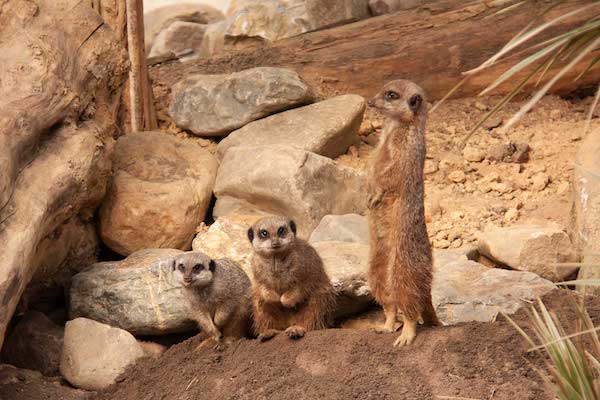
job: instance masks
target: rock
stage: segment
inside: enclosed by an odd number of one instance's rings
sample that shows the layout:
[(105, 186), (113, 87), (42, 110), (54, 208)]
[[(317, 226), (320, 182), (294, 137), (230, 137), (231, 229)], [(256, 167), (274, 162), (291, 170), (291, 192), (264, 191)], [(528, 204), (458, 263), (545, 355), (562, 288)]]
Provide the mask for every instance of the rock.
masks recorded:
[[(574, 230), (577, 247), (582, 256), (582, 263), (584, 263), (579, 272), (578, 279), (600, 279), (600, 269), (596, 265), (600, 263), (600, 181), (598, 177), (600, 173), (600, 133), (599, 129), (592, 129), (581, 143), (575, 161), (573, 181), (574, 216), (575, 224)], [(585, 286), (587, 293), (600, 294), (600, 286)], [(584, 288), (580, 285), (579, 289)]]
[(88, 390), (101, 390), (115, 383), (118, 376), (124, 372), (127, 367), (133, 364), (144, 355), (144, 351), (133, 336), (124, 330), (116, 328), (85, 318), (78, 318), (68, 322), (65, 327), (64, 344), (60, 366), (60, 370), (64, 378), (75, 387)]
[(515, 208), (509, 208), (504, 215), (503, 219), (505, 223), (511, 223), (517, 220), (519, 216), (519, 211)]
[(338, 301), (335, 314), (336, 318), (352, 315), (363, 310), (373, 302), (370, 288), (367, 283), (366, 274), (369, 258), (369, 250), (370, 246), (365, 244), (336, 241), (323, 241), (312, 244), (322, 258), (325, 269), (337, 294)]
[(218, 144), (217, 151), (217, 157), (221, 160), (228, 148), (241, 145), (286, 145), (332, 158), (345, 154), (349, 147), (359, 139), (357, 135), (365, 109), (365, 100), (359, 95), (343, 95), (327, 100), (277, 114), (252, 122), (233, 132)]
[(210, 24), (215, 23), (224, 19), (223, 13), (209, 5), (196, 3), (181, 3), (179, 4), (173, 4), (155, 9), (144, 14), (144, 33), (146, 50), (146, 54), (149, 54), (154, 44), (155, 39), (159, 33), (170, 26), (177, 21), (189, 22), (199, 24)]
[(251, 266), (250, 261), (253, 251), (247, 235), (248, 228), (264, 215), (234, 215), (221, 216), (206, 230), (199, 233), (194, 240), (192, 246), (193, 251), (200, 251), (215, 259), (222, 258), (227, 258), (237, 262), (249, 275)]
[(532, 176), (531, 181), (531, 189), (538, 192), (544, 190), (550, 181), (550, 178), (548, 174), (541, 172)]
[(512, 314), (524, 305), (540, 296), (544, 295), (555, 288), (553, 284), (533, 273), (528, 272), (512, 271), (494, 268), (488, 268), (474, 261), (464, 260), (459, 260), (434, 268), (434, 280), (432, 290), (432, 299), (440, 320), (446, 325), (450, 325), (463, 322), (474, 321), (489, 322), (494, 321), (499, 313)]
[(171, 249), (153, 249), (137, 251), (122, 261), (96, 263), (86, 270), (74, 276), (70, 290), (70, 308), (69, 313), (71, 318), (84, 317), (124, 329), (136, 335), (160, 335), (187, 331), (195, 326), (189, 319), (189, 305), (180, 288), (172, 284), (168, 262), (172, 256), (179, 254), (182, 251)]
[(485, 152), (482, 150), (478, 148), (471, 146), (467, 146), (463, 151), (463, 156), (467, 161), (474, 162), (481, 162), (485, 157)]
[(172, 87), (172, 101), (169, 108), (169, 114), (178, 126), (188, 130), (198, 136), (224, 136), (250, 122), (281, 111), (311, 102), (314, 98), (311, 89), (295, 72), (282, 68), (258, 67), (231, 74), (213, 75), (195, 75), (186, 77)]
[(450, 247), (451, 243), (451, 242), (446, 239), (435, 239), (433, 242), (433, 247), (440, 249), (446, 249)]
[(174, 248), (188, 250), (194, 237), (196, 228), (204, 219), (212, 196), (212, 192), (217, 170), (217, 161), (209, 152), (192, 142), (159, 132), (144, 131), (123, 136), (118, 141), (113, 160), (114, 175), (111, 186), (100, 210), (100, 235), (105, 244), (121, 255), (128, 255), (138, 250), (148, 248)]
[(243, 40), (247, 38), (258, 38), (268, 41), (274, 41), (298, 35), (303, 33), (343, 24), (370, 17), (367, 0), (237, 0), (233, 0), (226, 15), (231, 16), (231, 22), (227, 30), (227, 35), (237, 40)]
[(529, 157), (529, 148), (528, 144), (520, 143), (514, 143), (510, 142), (503, 144), (498, 144), (491, 146), (488, 152), (487, 158), (492, 161), (503, 162), (507, 162), (522, 163), (528, 161)]
[(426, 159), (424, 165), (424, 174), (427, 175), (432, 174), (438, 171), (438, 162), (434, 160)]
[(529, 159), (529, 152), (530, 148), (528, 144), (522, 143), (516, 143), (515, 146), (515, 150), (513, 154), (512, 155), (512, 162), (517, 163), (524, 163), (528, 161)]
[(188, 49), (197, 50), (201, 49), (207, 25), (192, 22), (176, 21), (163, 30), (155, 38), (148, 57), (154, 57), (172, 54), (177, 55)]
[(312, 233), (309, 240), (311, 244), (324, 241), (333, 241), (357, 243), (369, 245), (370, 241), (369, 232), (368, 221), (366, 217), (356, 214), (348, 214), (344, 215), (327, 215), (322, 219), (317, 227)]
[(47, 376), (59, 376), (59, 369), (60, 357), (63, 345), (63, 329), (55, 324), (42, 313), (35, 311), (29, 311), (21, 318), (14, 328), (11, 334), (7, 338), (2, 349), (2, 360), (17, 367), (30, 369), (38, 371)]
[(340, 166), (328, 158), (309, 152), (282, 145), (268, 146), (237, 146), (228, 150), (220, 165), (215, 187), (216, 204), (212, 215), (220, 217), (228, 214), (259, 210), (266, 213), (288, 215), (296, 221), (300, 237), (307, 238), (325, 215), (334, 214), (361, 213), (366, 210), (366, 196), (364, 196), (365, 176), (351, 168)]
[(465, 173), (461, 170), (457, 170), (452, 172), (448, 175), (448, 179), (452, 182), (457, 183), (463, 183), (466, 181), (466, 177)]
[[(503, 121), (502, 117), (498, 116), (492, 116), (483, 123), (482, 126), (485, 129), (490, 131), (502, 125)], [(487, 107), (486, 105), (483, 111), (487, 111)]]
[(479, 235), (479, 249), (481, 253), (498, 262), (516, 270), (533, 272), (544, 278), (554, 281), (560, 281), (574, 272), (577, 268), (555, 266), (554, 264), (576, 261), (576, 254), (568, 235), (558, 228), (533, 225), (517, 225), (509, 227), (491, 229)]
[(369, 6), (371, 13), (375, 16), (392, 13), (399, 11), (408, 9), (412, 8), (432, 2), (433, 0), (369, 0)]

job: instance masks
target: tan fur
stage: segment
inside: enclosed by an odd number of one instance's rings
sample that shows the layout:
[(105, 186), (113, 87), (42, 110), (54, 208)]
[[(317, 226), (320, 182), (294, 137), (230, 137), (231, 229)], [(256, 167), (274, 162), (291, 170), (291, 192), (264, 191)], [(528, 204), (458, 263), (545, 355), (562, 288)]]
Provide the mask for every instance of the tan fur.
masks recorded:
[[(295, 224), (286, 217), (267, 217), (256, 222), (247, 232), (254, 249), (252, 261), (253, 285), (252, 289), (255, 327), (261, 339), (267, 339), (283, 329), (292, 338), (302, 337), (306, 331), (328, 328), (335, 300), (335, 295), (329, 279), (324, 269), (322, 261), (315, 249), (303, 240), (295, 237)], [(261, 232), (267, 232), (268, 237), (261, 238)]]
[[(176, 282), (182, 284), (191, 304), (193, 312), (192, 318), (197, 322), (201, 330), (206, 333), (218, 343), (224, 338), (241, 338), (251, 333), (252, 315), (251, 290), (251, 283), (245, 272), (235, 262), (225, 259), (213, 260), (202, 252), (188, 252), (179, 255), (172, 260), (172, 269)], [(201, 265), (197, 272), (193, 270), (196, 265)]]
[(411, 81), (399, 80), (388, 83), (368, 105), (376, 108), (386, 116), (383, 135), (372, 160), (369, 176), (369, 220), (371, 239), (371, 252), (368, 278), (375, 298), (383, 307), (386, 315), (386, 329), (391, 331), (399, 310), (404, 314), (404, 326), (402, 334), (394, 345), (410, 344), (414, 338), (416, 323), (421, 317), (427, 325), (439, 325), (431, 299), (432, 267), (432, 254), (425, 224), (423, 167), (425, 159), (425, 128), (427, 117), (427, 107), (423, 90)]

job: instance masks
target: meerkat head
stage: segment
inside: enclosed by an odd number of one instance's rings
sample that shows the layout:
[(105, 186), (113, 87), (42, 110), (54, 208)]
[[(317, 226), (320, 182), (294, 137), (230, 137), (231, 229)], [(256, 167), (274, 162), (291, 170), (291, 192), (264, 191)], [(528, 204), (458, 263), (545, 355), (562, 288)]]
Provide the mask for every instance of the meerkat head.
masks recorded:
[(185, 287), (207, 287), (212, 281), (216, 265), (215, 261), (206, 255), (200, 252), (188, 252), (179, 255), (173, 259), (171, 268), (175, 277), (175, 281)]
[(386, 116), (395, 120), (410, 124), (416, 121), (418, 117), (426, 113), (427, 109), (424, 90), (413, 82), (406, 80), (396, 80), (387, 83), (383, 88), (373, 99), (368, 102), (369, 106), (375, 108)]
[(287, 253), (290, 247), (294, 242), (296, 238), (296, 225), (292, 219), (281, 216), (263, 218), (252, 225), (248, 230), (248, 238), (252, 244), (256, 252), (261, 255), (268, 256)]

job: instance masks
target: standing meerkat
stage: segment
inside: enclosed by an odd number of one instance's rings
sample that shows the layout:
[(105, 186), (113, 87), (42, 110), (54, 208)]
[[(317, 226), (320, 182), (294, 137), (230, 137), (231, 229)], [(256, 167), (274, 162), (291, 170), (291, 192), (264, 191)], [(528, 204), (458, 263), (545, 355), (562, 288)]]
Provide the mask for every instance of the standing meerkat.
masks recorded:
[(251, 284), (247, 275), (238, 265), (228, 259), (213, 260), (205, 254), (200, 252), (187, 252), (179, 255), (174, 258), (171, 266), (176, 282), (182, 285), (192, 307), (192, 319), (197, 322), (202, 331), (206, 332), (216, 343), (216, 349), (222, 348), (223, 338), (241, 338), (250, 333), (252, 319)]
[(248, 237), (254, 249), (252, 260), (252, 291), (255, 327), (261, 340), (268, 340), (284, 329), (289, 337), (295, 339), (303, 337), (306, 331), (323, 329), (328, 326), (335, 300), (335, 295), (329, 279), (324, 269), (322, 261), (316, 250), (305, 241), (296, 237), (296, 224), (288, 218), (277, 216), (262, 218), (248, 229)]
[(371, 252), (368, 278), (375, 298), (383, 307), (386, 318), (384, 330), (391, 332), (395, 330), (398, 310), (403, 313), (403, 326), (401, 334), (393, 346), (411, 345), (416, 335), (417, 322), (421, 317), (426, 325), (439, 325), (431, 297), (432, 271), (432, 254), (426, 228), (424, 212), (424, 185), (423, 170), (426, 152), (425, 135), (427, 108), (423, 89), (411, 81), (397, 80), (388, 83), (368, 104), (386, 116), (382, 137), (372, 160), (369, 173), (368, 199)]

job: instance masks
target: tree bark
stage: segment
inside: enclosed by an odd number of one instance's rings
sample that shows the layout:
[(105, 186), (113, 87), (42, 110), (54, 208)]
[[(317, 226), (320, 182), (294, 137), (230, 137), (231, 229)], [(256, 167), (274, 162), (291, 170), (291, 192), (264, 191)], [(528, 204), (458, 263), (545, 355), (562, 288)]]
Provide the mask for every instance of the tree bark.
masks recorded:
[[(90, 6), (89, 2), (74, 0), (0, 0), (0, 27), (2, 39), (0, 102), (0, 241), (2, 248), (0, 255), (0, 348), (8, 324), (21, 295), (41, 264), (52, 269), (46, 262), (52, 255), (45, 252), (59, 251), (47, 242), (60, 236), (61, 228), (74, 220), (90, 220), (104, 195), (111, 168), (110, 160), (114, 139), (118, 101), (127, 69), (126, 53), (108, 26)], [(62, 243), (70, 247), (74, 243)]]
[[(402, 78), (413, 80), (425, 88), (431, 100), (440, 99), (463, 78), (462, 72), (475, 68), (499, 50), (516, 34), (535, 18), (548, 6), (548, 2), (534, 0), (525, 2), (520, 6), (503, 13), (496, 13), (511, 2), (504, 1), (482, 1), (444, 0), (393, 14), (376, 17), (347, 25), (305, 34), (258, 47), (253, 47), (232, 53), (226, 53), (216, 58), (185, 62), (167, 61), (150, 69), (160, 110), (168, 107), (170, 88), (178, 81), (191, 74), (226, 73), (259, 66), (272, 66), (289, 68), (297, 72), (309, 83), (322, 89), (325, 96), (344, 93), (356, 93), (370, 98), (386, 81)], [(453, 96), (460, 97), (476, 95), (518, 59), (514, 56), (484, 73), (473, 77)], [(555, 90), (567, 89), (597, 81), (600, 75), (597, 67), (575, 84), (572, 79), (585, 67), (585, 63), (566, 76), (555, 86)], [(557, 32), (563, 32), (589, 18), (589, 12), (583, 12), (560, 23), (540, 36), (542, 40)], [(568, 1), (555, 7), (541, 19), (540, 24), (590, 2), (584, 1)], [(500, 85), (498, 92), (505, 92), (513, 86)], [(524, 87), (524, 92), (531, 92), (535, 88), (531, 84)], [(560, 63), (550, 71), (560, 68)]]

